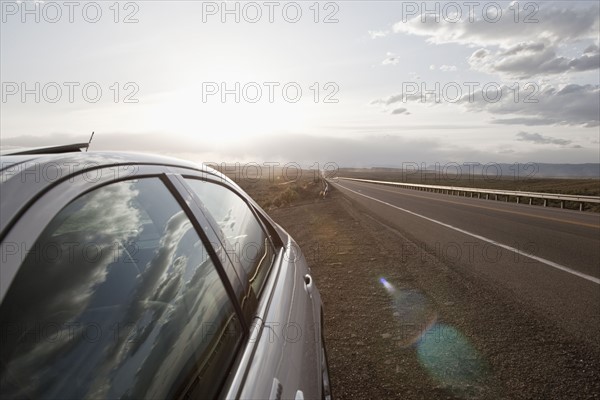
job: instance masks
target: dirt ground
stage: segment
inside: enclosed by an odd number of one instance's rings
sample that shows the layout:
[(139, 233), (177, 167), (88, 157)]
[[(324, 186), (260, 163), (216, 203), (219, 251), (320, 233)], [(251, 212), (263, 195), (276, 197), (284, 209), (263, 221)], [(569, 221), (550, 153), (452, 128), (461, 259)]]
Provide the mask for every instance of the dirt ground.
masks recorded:
[(294, 237), (305, 254), (323, 299), (325, 312), (325, 339), (328, 350), (333, 393), (336, 399), (443, 399), (468, 398), (553, 399), (600, 398), (600, 364), (597, 350), (571, 341), (568, 335), (539, 316), (525, 310), (511, 299), (511, 295), (463, 273), (419, 248), (406, 233), (394, 231), (363, 213), (340, 193), (334, 190), (324, 199), (316, 198), (269, 210), (270, 215)]

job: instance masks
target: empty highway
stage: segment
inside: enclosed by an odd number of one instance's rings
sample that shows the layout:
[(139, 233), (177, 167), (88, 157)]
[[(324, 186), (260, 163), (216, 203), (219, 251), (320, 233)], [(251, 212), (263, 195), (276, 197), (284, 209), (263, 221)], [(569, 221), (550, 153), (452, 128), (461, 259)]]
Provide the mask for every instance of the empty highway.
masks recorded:
[[(329, 182), (349, 199), (355, 207), (418, 245), (421, 252), (434, 255), (453, 268), (509, 293), (523, 307), (551, 321), (577, 339), (595, 347), (600, 347), (598, 336), (600, 329), (600, 228), (600, 215), (575, 211), (432, 193), (376, 184), (336, 179)], [(402, 257), (420, 257), (413, 252)], [(390, 240), (395, 240), (391, 233)]]

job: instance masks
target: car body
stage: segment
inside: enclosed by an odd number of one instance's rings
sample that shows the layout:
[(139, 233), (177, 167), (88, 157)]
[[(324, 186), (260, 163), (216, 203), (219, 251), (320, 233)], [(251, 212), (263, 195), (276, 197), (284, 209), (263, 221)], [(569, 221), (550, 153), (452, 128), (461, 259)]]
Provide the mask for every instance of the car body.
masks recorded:
[(304, 256), (293, 239), (229, 178), (210, 168), (180, 160), (144, 154), (81, 152), (86, 144), (17, 152), (1, 155), (0, 231), (2, 263), (0, 285), (0, 390), (3, 398), (218, 398), (301, 399), (330, 398), (327, 360), (323, 338), (322, 302)]

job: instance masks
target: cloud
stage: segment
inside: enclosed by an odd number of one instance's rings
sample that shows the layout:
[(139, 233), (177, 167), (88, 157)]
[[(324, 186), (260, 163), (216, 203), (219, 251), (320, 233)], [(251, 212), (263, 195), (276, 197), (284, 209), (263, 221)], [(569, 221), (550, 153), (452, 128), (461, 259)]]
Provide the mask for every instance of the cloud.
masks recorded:
[(593, 44), (584, 49), (583, 53), (586, 54), (596, 54), (600, 51), (600, 47), (596, 44)]
[(394, 56), (393, 57), (389, 57), (385, 59), (382, 61), (382, 65), (397, 65), (399, 62), (399, 58)]
[(446, 72), (450, 72), (457, 71), (457, 67), (453, 65), (442, 65), (439, 69), (442, 71)]
[(494, 119), (489, 122), (493, 124), (514, 125), (540, 126), (549, 124), (547, 119), (542, 118), (515, 117), (517, 118), (512, 118)]
[(505, 50), (500, 50), (493, 53), (485, 49), (477, 49), (467, 61), (474, 70), (490, 73), (498, 73), (519, 79), (523, 79), (542, 74), (547, 75), (594, 70), (600, 68), (600, 53), (597, 46), (591, 46), (585, 49), (581, 57), (571, 58), (557, 56), (555, 48), (539, 43), (531, 42), (527, 43), (520, 43)]
[[(453, 65), (443, 65), (439, 67), (439, 70), (446, 72), (453, 71), (457, 71), (457, 67)], [(436, 70), (437, 68), (435, 64), (433, 64), (429, 66), (429, 70)]]
[(566, 146), (572, 143), (572, 141), (564, 139), (548, 137), (549, 136), (543, 136), (537, 133), (530, 133), (522, 131), (516, 135), (518, 141), (523, 141), (530, 142), (536, 144), (552, 144), (562, 146)]
[(477, 62), (477, 60), (480, 60), (487, 57), (490, 53), (488, 50), (484, 49), (480, 49), (476, 51), (475, 51), (470, 58), (470, 61), (472, 58), (473, 62)]
[[(482, 48), (475, 51), (468, 60), (471, 67), (475, 70), (488, 73), (495, 73), (521, 79), (541, 75), (569, 73), (596, 70), (600, 68), (600, 54), (597, 43), (587, 47), (580, 56), (570, 57), (558, 55), (560, 49), (566, 45), (585, 40), (597, 41), (600, 28), (600, 8), (597, 2), (582, 7), (561, 8), (549, 3), (536, 3), (536, 9), (521, 10), (520, 20), (515, 22), (514, 7), (510, 8), (508, 3), (502, 11), (502, 17), (496, 23), (485, 19), (482, 7), (476, 8), (471, 20), (464, 9), (461, 21), (452, 22), (447, 18), (441, 18), (437, 23), (433, 15), (427, 16), (424, 22), (420, 14), (405, 21), (396, 22), (393, 27), (394, 32), (424, 37), (430, 44), (445, 44), (452, 43)], [(528, 15), (538, 21), (533, 23), (524, 22)]]
[[(528, 125), (580, 125), (586, 127), (596, 127), (600, 125), (600, 85), (584, 85), (570, 84), (560, 88), (548, 85), (540, 87), (532, 86), (519, 88), (519, 95), (517, 100), (514, 96), (515, 89), (502, 85), (502, 97), (496, 103), (485, 100), (482, 91), (476, 91), (472, 102), (464, 95), (461, 101), (467, 109), (474, 111), (485, 111), (498, 115), (513, 115), (517, 116), (506, 120), (498, 119), (492, 122), (499, 124), (505, 123), (512, 124), (519, 122)], [(517, 121), (513, 118), (522, 118)]]
[(371, 105), (376, 105), (378, 104), (388, 106), (396, 103), (410, 101), (418, 101), (422, 98), (420, 93), (414, 94), (405, 94), (401, 93), (399, 94), (392, 95), (386, 98), (376, 99), (370, 102)]
[(396, 115), (402, 114), (409, 115), (410, 115), (410, 112), (405, 108), (396, 108), (390, 113)]
[(369, 30), (368, 33), (371, 38), (371, 39), (375, 39), (385, 37), (389, 35), (390, 31), (386, 30), (377, 30), (373, 31)]
[(534, 38), (546, 43), (555, 44), (585, 39), (597, 40), (600, 25), (599, 8), (598, 3), (594, 2), (588, 6), (567, 9), (556, 7), (549, 2), (545, 3), (536, 3), (537, 11), (532, 15), (528, 13), (531, 18), (538, 19), (537, 23), (527, 23), (523, 20), (528, 16), (524, 13), (518, 23), (514, 19), (514, 12), (508, 8), (509, 4), (502, 10), (503, 17), (496, 22), (490, 22), (484, 18), (482, 8), (478, 8), (471, 20), (465, 11), (462, 19), (457, 22), (452, 22), (447, 18), (441, 18), (438, 23), (431, 15), (423, 21), (420, 14), (408, 20), (398, 22), (392, 26), (394, 32), (420, 36), (425, 37), (429, 43), (435, 44), (454, 43), (472, 46), (499, 46), (503, 48), (510, 48), (516, 43), (527, 42)]
[(386, 55), (386, 58), (382, 61), (382, 65), (396, 65), (399, 63), (400, 59), (400, 57), (390, 52), (389, 51)]
[[(560, 88), (550, 85), (539, 86), (534, 84), (526, 85), (519, 87), (494, 84), (490, 86), (484, 92), (482, 84), (470, 92), (467, 87), (461, 87), (461, 95), (457, 101), (445, 99), (441, 89), (439, 97), (441, 103), (436, 103), (436, 96), (429, 93), (414, 92), (394, 94), (388, 97), (374, 100), (370, 104), (388, 106), (400, 103), (424, 103), (428, 104), (453, 103), (473, 112), (480, 112), (484, 111), (494, 115), (506, 115), (508, 118), (491, 120), (493, 124), (555, 125), (579, 125), (585, 127), (596, 127), (600, 125), (600, 85), (584, 85), (570, 84)], [(425, 85), (427, 89), (433, 87)]]

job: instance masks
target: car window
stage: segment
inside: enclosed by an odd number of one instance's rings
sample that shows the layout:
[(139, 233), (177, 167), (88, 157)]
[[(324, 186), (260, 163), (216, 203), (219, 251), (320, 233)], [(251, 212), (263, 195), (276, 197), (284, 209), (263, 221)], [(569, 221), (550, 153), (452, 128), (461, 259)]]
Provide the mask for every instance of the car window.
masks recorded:
[(169, 398), (178, 394), (184, 386), (190, 386), (203, 397), (213, 397), (226, 376), (242, 336), (240, 325), (217, 269), (189, 219), (170, 192), (157, 177), (110, 184), (79, 197), (57, 214), (28, 251), (0, 309), (0, 322), (2, 338), (0, 375), (3, 398)]
[(224, 186), (214, 183), (196, 179), (187, 179), (188, 183), (221, 229), (227, 241), (226, 246), (230, 256), (240, 262), (246, 272), (252, 288), (257, 296), (259, 296), (267, 276), (275, 254), (273, 246), (260, 223), (246, 202), (234, 192)]

